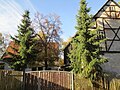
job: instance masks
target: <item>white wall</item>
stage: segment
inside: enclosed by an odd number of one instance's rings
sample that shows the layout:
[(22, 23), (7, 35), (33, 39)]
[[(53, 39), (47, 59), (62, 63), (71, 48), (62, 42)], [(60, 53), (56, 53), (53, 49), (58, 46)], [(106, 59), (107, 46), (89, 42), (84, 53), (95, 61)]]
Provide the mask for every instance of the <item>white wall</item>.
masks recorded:
[(120, 74), (120, 53), (114, 54), (108, 54), (110, 53), (103, 55), (108, 58), (108, 62), (103, 65), (102, 66), (105, 71), (113, 72), (118, 73)]

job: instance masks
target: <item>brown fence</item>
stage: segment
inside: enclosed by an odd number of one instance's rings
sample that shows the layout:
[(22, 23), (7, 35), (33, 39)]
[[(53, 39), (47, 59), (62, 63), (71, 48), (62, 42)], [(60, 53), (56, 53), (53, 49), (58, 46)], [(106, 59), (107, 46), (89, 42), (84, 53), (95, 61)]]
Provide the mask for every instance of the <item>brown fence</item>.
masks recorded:
[(38, 72), (32, 72), (26, 73), (26, 90), (71, 90), (72, 88), (72, 73), (68, 72), (58, 71), (40, 71)]
[[(98, 81), (94, 82), (93, 86), (92, 87), (87, 79), (80, 79), (76, 76), (74, 76), (74, 89), (73, 88), (73, 77), (72, 73), (68, 72), (60, 71), (38, 71), (36, 72), (32, 72), (26, 73), (26, 88), (25, 90), (120, 90), (120, 77), (114, 78), (116, 77), (112, 77), (112, 79), (110, 76), (102, 78), (98, 83)], [(0, 90), (22, 90), (22, 72), (18, 71), (12, 71), (0, 70)]]
[(0, 90), (21, 90), (22, 88), (22, 72), (18, 71), (12, 71), (4, 70), (0, 70)]

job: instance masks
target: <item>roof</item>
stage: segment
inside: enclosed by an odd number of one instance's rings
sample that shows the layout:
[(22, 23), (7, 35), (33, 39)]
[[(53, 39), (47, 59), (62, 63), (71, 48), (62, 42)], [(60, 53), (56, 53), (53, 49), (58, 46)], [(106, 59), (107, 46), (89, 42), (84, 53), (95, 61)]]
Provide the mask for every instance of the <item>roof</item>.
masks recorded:
[(50, 48), (51, 47), (54, 47), (54, 49), (58, 49), (59, 48), (59, 44), (55, 42), (49, 42), (51, 43), (47, 46), (49, 47), (50, 44)]
[(8, 46), (5, 53), (3, 54), (2, 59), (12, 58), (11, 57), (8, 53), (15, 54), (16, 55), (17, 54), (16, 50), (14, 50), (14, 48), (17, 49), (19, 49), (19, 46), (17, 44), (16, 45), (14, 41), (12, 41), (8, 44), (10, 45)]
[[(11, 58), (11, 56), (7, 53), (15, 54), (16, 56), (17, 52), (16, 50), (18, 50), (19, 49), (19, 45), (18, 45), (13, 41), (12, 40), (9, 44), (9, 46), (7, 48), (5, 53), (3, 54), (2, 59), (4, 59)], [(51, 42), (50, 45), (50, 47), (54, 47), (55, 51), (56, 51), (56, 53), (59, 48), (59, 44), (54, 42)], [(15, 50), (13, 49), (17, 49)]]

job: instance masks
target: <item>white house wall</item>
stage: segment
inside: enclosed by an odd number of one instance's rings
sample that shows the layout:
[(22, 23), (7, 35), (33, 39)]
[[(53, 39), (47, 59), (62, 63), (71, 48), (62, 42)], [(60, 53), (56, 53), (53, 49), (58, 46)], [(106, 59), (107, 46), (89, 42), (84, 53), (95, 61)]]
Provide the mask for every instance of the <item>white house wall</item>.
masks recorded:
[[(111, 39), (111, 40), (115, 37), (115, 39), (118, 40), (120, 39), (117, 37), (114, 36), (116, 35), (115, 34), (120, 26), (120, 8), (117, 4), (112, 1), (107, 1), (108, 3), (102, 8), (104, 9), (100, 9), (102, 10), (98, 12), (95, 17), (96, 19), (95, 18), (96, 22), (96, 26), (99, 27), (100, 30), (105, 30), (105, 33), (107, 34), (105, 34), (107, 39)], [(105, 63), (107, 64), (102, 65), (105, 71), (113, 72), (118, 73), (120, 73), (120, 53), (105, 53), (104, 56), (108, 58), (109, 62)], [(109, 51), (120, 51), (120, 41), (113, 41), (113, 43)], [(102, 43), (102, 46), (104, 51), (106, 50), (105, 43), (106, 42)], [(107, 41), (106, 44), (107, 42), (107, 47), (109, 47), (110, 46), (112, 41)], [(115, 6), (114, 7), (114, 11), (112, 12), (110, 12), (110, 10), (112, 6)], [(120, 29), (119, 32), (117, 34), (120, 38)], [(114, 28), (114, 31), (111, 30)], [(109, 5), (113, 5), (111, 6)]]
[(120, 19), (104, 19), (103, 21), (105, 29), (106, 28), (111, 28), (109, 27), (115, 28), (119, 28), (120, 26)]
[(104, 71), (106, 71), (113, 72), (117, 74), (117, 73), (120, 74), (120, 54), (107, 54), (107, 52), (104, 56), (108, 58), (109, 61), (103, 65), (102, 66)]

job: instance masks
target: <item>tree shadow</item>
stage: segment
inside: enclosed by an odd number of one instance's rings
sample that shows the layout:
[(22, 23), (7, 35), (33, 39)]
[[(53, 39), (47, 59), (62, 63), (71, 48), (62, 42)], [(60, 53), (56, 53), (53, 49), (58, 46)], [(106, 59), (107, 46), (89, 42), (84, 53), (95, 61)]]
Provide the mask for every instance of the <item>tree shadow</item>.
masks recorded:
[(4, 70), (0, 71), (0, 90), (22, 90), (22, 82), (23, 84), (22, 79), (22, 75), (18, 74), (16, 74), (12, 71), (9, 71)]
[(57, 81), (57, 77), (56, 80), (55, 82), (55, 80), (54, 78), (53, 82), (51, 78), (48, 78), (48, 80), (46, 80), (34, 75), (32, 75), (28, 73), (26, 77), (26, 81), (25, 90), (71, 90), (71, 88), (68, 88), (66, 83), (66, 86), (63, 85), (65, 82), (63, 83), (59, 83), (62, 85), (59, 85), (56, 83), (54, 83)]

